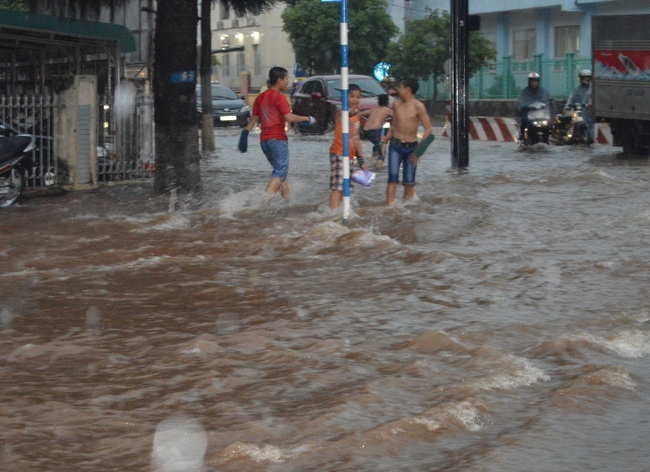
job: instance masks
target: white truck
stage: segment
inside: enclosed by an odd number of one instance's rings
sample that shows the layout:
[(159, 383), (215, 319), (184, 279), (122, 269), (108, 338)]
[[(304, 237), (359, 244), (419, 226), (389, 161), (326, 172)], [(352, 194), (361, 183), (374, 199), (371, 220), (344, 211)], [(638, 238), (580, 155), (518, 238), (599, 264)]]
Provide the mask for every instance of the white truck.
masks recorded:
[(644, 15), (593, 16), (592, 20), (593, 74), (593, 106), (596, 121), (609, 122), (615, 146), (622, 146), (625, 153), (648, 155), (650, 147), (650, 14)]

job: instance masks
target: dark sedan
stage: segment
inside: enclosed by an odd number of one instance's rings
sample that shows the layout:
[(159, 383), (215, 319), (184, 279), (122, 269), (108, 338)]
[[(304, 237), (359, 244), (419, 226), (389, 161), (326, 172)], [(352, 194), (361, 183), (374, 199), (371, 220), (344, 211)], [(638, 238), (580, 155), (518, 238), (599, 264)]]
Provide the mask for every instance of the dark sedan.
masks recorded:
[[(311, 127), (298, 128), (301, 132), (321, 134), (333, 130), (335, 115), (341, 104), (341, 75), (324, 75), (320, 76), (314, 76), (304, 81), (299, 91), (295, 92), (293, 96), (293, 114), (312, 116), (316, 118), (317, 123)], [(380, 83), (370, 76), (350, 74), (349, 79), (349, 84), (357, 84), (362, 90), (362, 98), (359, 108), (362, 110), (377, 107), (377, 97), (382, 94), (386, 94)], [(390, 97), (388, 102), (391, 106), (394, 99)]]
[[(251, 107), (245, 103), (243, 99), (237, 96), (233, 90), (226, 86), (221, 84), (211, 84), (212, 111), (214, 126), (246, 126), (251, 116)], [(196, 89), (197, 105), (197, 112), (201, 115), (201, 86), (197, 85)]]

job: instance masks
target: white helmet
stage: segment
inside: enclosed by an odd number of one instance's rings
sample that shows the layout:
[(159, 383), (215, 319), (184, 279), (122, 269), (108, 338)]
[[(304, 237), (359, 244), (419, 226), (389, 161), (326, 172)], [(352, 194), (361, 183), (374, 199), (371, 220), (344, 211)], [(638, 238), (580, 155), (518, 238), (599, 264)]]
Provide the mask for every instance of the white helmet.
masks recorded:
[(530, 72), (527, 77), (528, 77), (528, 85), (531, 86), (531, 84), (533, 81), (537, 81), (538, 84), (540, 80), (540, 76), (538, 73), (534, 72)]
[(585, 69), (584, 69), (579, 72), (579, 76), (578, 76), (581, 83), (582, 84), (586, 86), (589, 85), (590, 81), (592, 77), (592, 73), (591, 70)]

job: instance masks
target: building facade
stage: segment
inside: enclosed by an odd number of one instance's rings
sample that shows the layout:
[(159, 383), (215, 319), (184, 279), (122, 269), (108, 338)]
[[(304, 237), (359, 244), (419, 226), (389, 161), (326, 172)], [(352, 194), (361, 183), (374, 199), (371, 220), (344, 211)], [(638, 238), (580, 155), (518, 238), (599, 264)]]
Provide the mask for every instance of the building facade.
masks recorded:
[(122, 25), (129, 29), (136, 43), (136, 49), (125, 54), (124, 61), (125, 65), (124, 76), (128, 78), (149, 78), (153, 63), (153, 42), (155, 26), (155, 20), (156, 0), (132, 0), (112, 7), (103, 7), (98, 21)]
[[(630, 14), (650, 12), (650, 0), (501, 0), (497, 2), (489, 2), (482, 0), (469, 0), (470, 14), (476, 14), (481, 16), (481, 30), (495, 45), (497, 52), (497, 60), (510, 56), (516, 60), (531, 59), (537, 54), (541, 54), (548, 58), (561, 58), (571, 51), (581, 58), (589, 58), (591, 54), (591, 18), (595, 15)], [(450, 0), (410, 0), (409, 19), (423, 18), (426, 8), (445, 10), (450, 10)]]
[[(497, 54), (495, 62), (472, 78), (470, 85), (472, 98), (496, 99), (514, 99), (526, 82), (526, 76), (531, 71), (537, 71), (542, 77), (542, 86), (548, 89), (555, 98), (565, 99), (578, 82), (577, 75), (580, 69), (591, 69), (591, 18), (596, 15), (637, 14), (650, 12), (650, 0), (502, 0), (495, 2), (480, 0), (469, 0), (469, 12), (480, 16), (482, 33), (494, 44)], [(406, 18), (414, 20), (427, 16), (427, 9), (450, 10), (451, 0), (410, 0)], [(438, 86), (438, 92), (445, 93), (437, 82), (432, 80), (428, 85), (428, 90)]]
[(245, 90), (248, 82), (248, 88), (253, 91), (257, 91), (266, 84), (269, 70), (276, 66), (283, 67), (288, 70), (292, 79), (299, 73), (295, 68), (295, 56), (287, 34), (282, 29), (281, 15), (287, 5), (281, 2), (269, 10), (239, 16), (225, 9), (223, 5), (217, 3), (212, 6), (211, 20), (212, 28), (212, 50), (217, 62), (212, 71), (212, 78), (236, 90)]

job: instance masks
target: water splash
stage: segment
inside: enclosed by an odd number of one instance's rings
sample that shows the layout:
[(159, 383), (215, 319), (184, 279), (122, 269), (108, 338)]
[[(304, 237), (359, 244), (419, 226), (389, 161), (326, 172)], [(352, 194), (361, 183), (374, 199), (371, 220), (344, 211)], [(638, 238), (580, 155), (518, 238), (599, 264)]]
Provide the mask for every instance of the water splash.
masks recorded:
[(135, 107), (136, 101), (136, 93), (137, 93), (135, 85), (130, 81), (126, 80), (122, 80), (116, 88), (114, 99), (114, 111), (117, 118), (122, 119), (130, 118)]
[(101, 318), (101, 311), (98, 307), (94, 306), (90, 306), (87, 310), (86, 314), (85, 329), (92, 331), (99, 331), (102, 329)]
[(4, 306), (0, 311), (0, 329), (7, 329), (11, 328), (12, 323), (14, 315), (11, 308)]
[(152, 470), (156, 472), (198, 472), (204, 470), (204, 457), (207, 445), (207, 436), (203, 427), (197, 420), (189, 417), (180, 416), (168, 418), (160, 422), (155, 431), (152, 455)]

